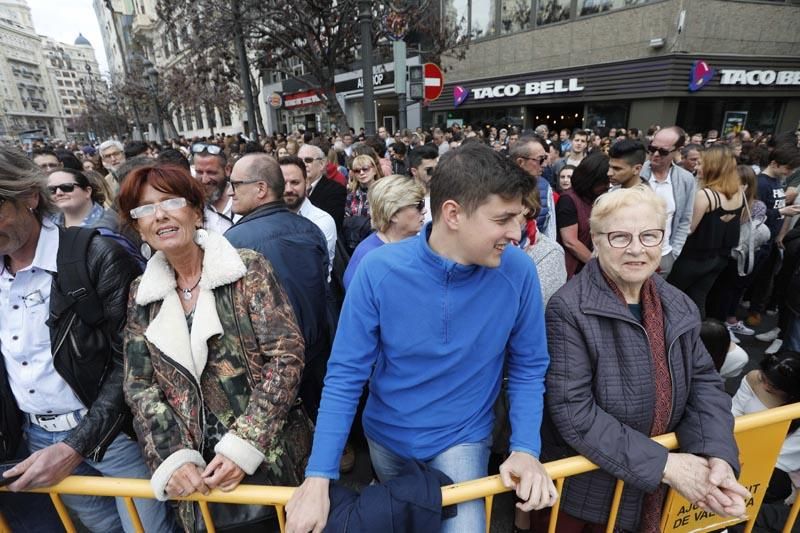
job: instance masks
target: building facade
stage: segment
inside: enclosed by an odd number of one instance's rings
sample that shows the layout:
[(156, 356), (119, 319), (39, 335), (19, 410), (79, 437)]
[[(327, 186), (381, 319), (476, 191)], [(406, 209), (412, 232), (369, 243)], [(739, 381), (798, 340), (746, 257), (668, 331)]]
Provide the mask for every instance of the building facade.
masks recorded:
[(442, 8), (448, 19), (466, 19), (474, 37), (464, 61), (445, 63), (446, 82), (442, 97), (429, 105), (435, 124), (457, 121), (478, 125), (517, 125), (528, 129), (544, 123), (552, 128), (599, 127), (647, 127), (677, 123), (692, 132), (734, 127), (773, 132), (796, 128), (800, 119), (800, 37), (795, 30), (800, 18), (800, 1), (686, 0), (507, 0), (483, 3), (476, 0), (442, 0)]
[(0, 5), (0, 139), (11, 140), (52, 137), (65, 138), (65, 126), (54, 87), (44, 60), (41, 37), (37, 35), (34, 28), (30, 10), (25, 0), (1, 0)]

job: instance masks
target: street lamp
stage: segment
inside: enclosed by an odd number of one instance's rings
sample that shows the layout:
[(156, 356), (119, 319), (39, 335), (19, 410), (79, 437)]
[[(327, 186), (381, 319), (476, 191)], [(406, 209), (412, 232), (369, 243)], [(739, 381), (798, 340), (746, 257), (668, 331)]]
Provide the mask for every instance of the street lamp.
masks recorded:
[(162, 128), (160, 107), (158, 97), (158, 71), (149, 59), (145, 59), (143, 63), (144, 72), (143, 73), (144, 77), (148, 80), (149, 89), (153, 98), (155, 114), (155, 121), (157, 142), (162, 143), (163, 141), (163, 133)]

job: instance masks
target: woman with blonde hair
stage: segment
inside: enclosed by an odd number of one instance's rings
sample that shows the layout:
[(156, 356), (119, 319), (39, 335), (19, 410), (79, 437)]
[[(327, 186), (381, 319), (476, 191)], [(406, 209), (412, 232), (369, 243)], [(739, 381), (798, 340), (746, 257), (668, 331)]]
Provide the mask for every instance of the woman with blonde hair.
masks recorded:
[(726, 268), (732, 249), (739, 243), (741, 214), (744, 204), (741, 184), (733, 151), (725, 145), (713, 145), (702, 154), (701, 162), (697, 167), (699, 187), (695, 195), (690, 235), (668, 278), (669, 282), (683, 291), (694, 301), (701, 313), (701, 317), (705, 319), (705, 304), (707, 296), (721, 272)]
[(370, 223), (370, 204), (368, 192), (371, 188), (382, 175), (380, 168), (375, 159), (368, 155), (356, 155), (351, 161), (344, 212), (343, 229), (343, 235), (348, 251), (352, 254), (356, 248), (371, 232)]
[(425, 188), (412, 178), (399, 175), (392, 175), (377, 181), (368, 193), (371, 210), (371, 226), (375, 231), (362, 241), (356, 248), (344, 274), (344, 286), (348, 287), (359, 263), (368, 252), (385, 244), (395, 242), (417, 234), (422, 227), (425, 210)]

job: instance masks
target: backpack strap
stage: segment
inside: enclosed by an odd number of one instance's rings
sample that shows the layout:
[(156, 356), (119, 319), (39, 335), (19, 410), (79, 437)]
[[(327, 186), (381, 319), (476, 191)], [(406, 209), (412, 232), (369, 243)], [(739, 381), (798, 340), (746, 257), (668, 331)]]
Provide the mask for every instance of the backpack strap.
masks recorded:
[(91, 240), (99, 233), (94, 229), (78, 227), (73, 227), (62, 230), (57, 257), (57, 279), (56, 286), (63, 296), (67, 307), (71, 307), (84, 323), (90, 326), (97, 326), (104, 318), (103, 307), (88, 271), (88, 251)]

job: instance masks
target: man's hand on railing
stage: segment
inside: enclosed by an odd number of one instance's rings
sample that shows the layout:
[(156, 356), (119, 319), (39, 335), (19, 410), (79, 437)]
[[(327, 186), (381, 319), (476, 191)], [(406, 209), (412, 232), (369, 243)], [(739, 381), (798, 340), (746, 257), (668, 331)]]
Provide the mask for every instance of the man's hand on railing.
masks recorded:
[(744, 517), (745, 513), (745, 501), (751, 497), (747, 489), (736, 480), (733, 470), (727, 462), (718, 458), (710, 458), (708, 462), (710, 469), (708, 480), (712, 487), (706, 498), (698, 502), (704, 509), (709, 510), (720, 516)]
[(34, 488), (50, 486), (58, 483), (71, 474), (76, 467), (80, 464), (83, 458), (79, 453), (65, 443), (59, 442), (35, 452), (11, 469), (3, 473), (4, 477), (22, 476), (7, 487), (12, 491), (22, 491)]
[(330, 479), (309, 476), (293, 494), (286, 506), (286, 533), (321, 533), (326, 525), (330, 508), (329, 489)]
[(508, 458), (499, 468), (501, 479), (504, 485), (515, 490), (516, 494), (523, 501), (515, 505), (523, 511), (537, 510), (553, 506), (558, 498), (557, 490), (542, 464), (533, 455), (523, 452), (512, 452)]
[(209, 488), (205, 483), (202, 476), (203, 471), (198, 466), (193, 463), (187, 463), (174, 471), (166, 485), (165, 490), (169, 498), (184, 497), (198, 491), (205, 495), (209, 494)]
[(236, 488), (241, 482), (246, 473), (234, 462), (221, 454), (217, 454), (202, 473), (203, 482), (210, 488), (218, 488), (223, 491), (228, 492)]

